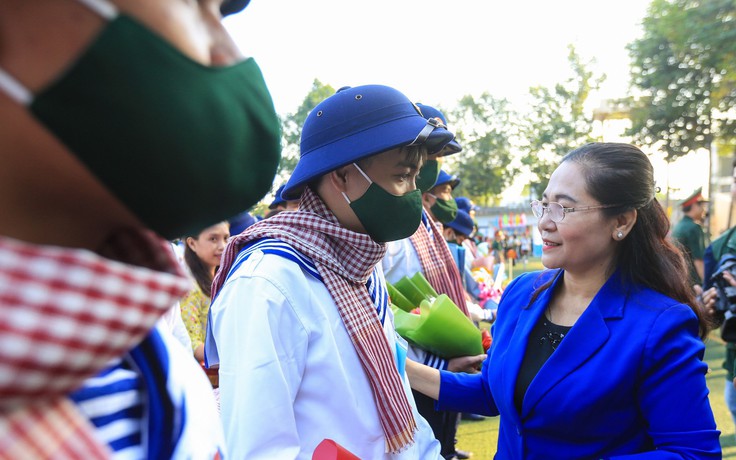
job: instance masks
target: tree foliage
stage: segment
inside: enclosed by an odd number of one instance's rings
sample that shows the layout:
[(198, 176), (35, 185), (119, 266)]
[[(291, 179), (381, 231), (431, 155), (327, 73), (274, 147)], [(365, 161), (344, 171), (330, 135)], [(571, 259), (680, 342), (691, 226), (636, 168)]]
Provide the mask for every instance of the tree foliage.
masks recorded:
[(282, 177), (288, 177), (294, 169), (299, 158), (299, 145), (301, 133), (301, 129), (310, 111), (322, 101), (335, 93), (335, 89), (332, 86), (324, 84), (317, 79), (315, 79), (310, 90), (299, 107), (296, 112), (287, 114), (282, 120), (282, 132), (283, 136), (282, 143), (283, 150), (278, 175)]
[(585, 110), (585, 104), (591, 92), (599, 87), (606, 76), (597, 76), (587, 68), (591, 62), (584, 62), (571, 44), (568, 48), (568, 60), (573, 74), (563, 82), (551, 88), (541, 86), (529, 88), (532, 101), (530, 113), (525, 117), (520, 129), (521, 140), (522, 162), (531, 174), (530, 193), (538, 198), (546, 187), (549, 177), (559, 162), (562, 156), (573, 149), (593, 140), (591, 136), (593, 118)]
[(698, 148), (709, 148), (715, 139), (720, 138), (727, 141), (736, 137), (733, 112), (736, 99), (736, 3), (732, 0), (653, 0), (643, 21), (643, 36), (629, 45), (628, 50), (632, 59), (632, 87), (642, 94), (630, 99), (632, 126), (628, 133), (639, 143), (650, 146), (659, 145), (669, 162)]
[(468, 196), (476, 202), (488, 204), (505, 190), (518, 171), (511, 166), (513, 158), (511, 140), (515, 128), (513, 120), (517, 119), (510, 107), (509, 102), (505, 99), (497, 99), (484, 92), (477, 100), (468, 95), (463, 97), (451, 114), (452, 122), (449, 127), (454, 132), (463, 149), (460, 153), (448, 158), (448, 163), (452, 164), (454, 172), (461, 178), (461, 182), (454, 194), (458, 196)]

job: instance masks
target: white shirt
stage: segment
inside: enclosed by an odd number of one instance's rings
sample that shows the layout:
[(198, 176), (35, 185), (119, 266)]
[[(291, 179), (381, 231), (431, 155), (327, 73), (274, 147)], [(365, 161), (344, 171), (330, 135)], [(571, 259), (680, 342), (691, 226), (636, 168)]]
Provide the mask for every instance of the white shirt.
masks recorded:
[[(475, 258), (474, 249), (472, 241), (469, 239), (465, 239), (462, 244), (462, 245), (466, 250), (465, 255), (466, 265), (470, 266), (470, 265)], [(477, 245), (475, 249), (477, 252)]]
[(172, 334), (185, 349), (191, 352), (192, 348), (191, 339), (188, 333), (181, 314), (181, 310), (179, 302), (177, 302), (159, 319), (158, 324), (163, 329)]
[[(405, 276), (411, 277), (418, 272), (424, 273), (420, 259), (409, 237), (402, 240), (387, 242), (387, 251), (381, 262), (381, 265), (386, 281), (393, 284)], [(437, 369), (447, 369), (447, 360), (435, 355), (410, 343), (408, 351), (408, 357), (414, 361), (419, 362)]]
[[(365, 459), (439, 459), (440, 447), (427, 423), (417, 412), (407, 377), (403, 376), (404, 388), (418, 426), (414, 444), (399, 454), (385, 455), (385, 441), (371, 387), (333, 299), (323, 283), (300, 268), (299, 264), (280, 256), (256, 251), (229, 277), (211, 307), (212, 329), (220, 360), (220, 401), (226, 441), (231, 459), (311, 459), (315, 447), (326, 438), (332, 439), (359, 457)], [(395, 333), (390, 308), (384, 322), (384, 330), (395, 358)]]
[(409, 237), (402, 240), (387, 242), (387, 251), (381, 262), (386, 281), (393, 284), (400, 280), (405, 276), (411, 277), (418, 272), (423, 272), (423, 268), (417, 253)]

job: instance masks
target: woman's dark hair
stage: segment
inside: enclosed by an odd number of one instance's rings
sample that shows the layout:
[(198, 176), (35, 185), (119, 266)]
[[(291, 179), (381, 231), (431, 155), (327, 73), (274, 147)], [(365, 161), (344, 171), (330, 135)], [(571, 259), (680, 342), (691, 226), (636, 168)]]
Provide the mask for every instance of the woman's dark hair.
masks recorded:
[[(213, 278), (208, 268), (199, 257), (189, 246), (185, 239), (184, 259), (195, 281), (204, 294), (209, 298), (211, 295), (211, 287), (213, 280)], [(198, 239), (197, 235), (191, 236), (191, 238)]]
[(632, 282), (655, 290), (691, 307), (699, 319), (701, 338), (705, 338), (712, 327), (695, 298), (689, 278), (685, 255), (669, 239), (670, 222), (666, 213), (656, 198), (652, 164), (646, 155), (637, 147), (623, 143), (590, 143), (568, 153), (561, 162), (571, 161), (580, 166), (585, 183), (586, 191), (602, 205), (617, 205), (600, 211), (611, 218), (629, 210), (637, 210), (637, 219), (629, 234), (618, 246), (611, 271), (618, 269), (624, 282)]

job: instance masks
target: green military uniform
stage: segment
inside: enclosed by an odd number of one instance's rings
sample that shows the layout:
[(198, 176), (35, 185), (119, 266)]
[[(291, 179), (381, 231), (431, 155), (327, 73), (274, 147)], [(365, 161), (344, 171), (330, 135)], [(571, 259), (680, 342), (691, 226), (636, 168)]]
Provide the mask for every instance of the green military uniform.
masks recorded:
[[(706, 247), (705, 238), (705, 234), (702, 227), (689, 216), (684, 216), (675, 226), (672, 231), (672, 235), (674, 240), (680, 247), (685, 252), (689, 270), (691, 284), (703, 284), (693, 262), (695, 260), (703, 260), (704, 252)], [(680, 204), (682, 208), (701, 202), (705, 202), (701, 193), (703, 188), (698, 188), (689, 196), (683, 200)]]
[(693, 260), (699, 259), (702, 260), (705, 248), (705, 236), (701, 226), (688, 216), (684, 216), (676, 225), (673, 230), (672, 236), (686, 253), (690, 276), (691, 280), (691, 284), (703, 284), (695, 268)]

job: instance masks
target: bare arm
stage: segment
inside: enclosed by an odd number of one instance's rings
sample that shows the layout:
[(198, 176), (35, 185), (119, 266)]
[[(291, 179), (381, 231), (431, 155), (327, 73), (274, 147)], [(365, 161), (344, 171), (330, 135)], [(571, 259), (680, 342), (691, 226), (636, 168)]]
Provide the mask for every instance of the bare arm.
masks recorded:
[(410, 359), (407, 359), (406, 364), (406, 370), (411, 386), (414, 390), (418, 391), (433, 399), (437, 400), (439, 396), (440, 380), (440, 371), (431, 367), (418, 363)]

